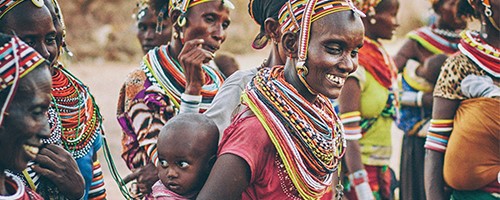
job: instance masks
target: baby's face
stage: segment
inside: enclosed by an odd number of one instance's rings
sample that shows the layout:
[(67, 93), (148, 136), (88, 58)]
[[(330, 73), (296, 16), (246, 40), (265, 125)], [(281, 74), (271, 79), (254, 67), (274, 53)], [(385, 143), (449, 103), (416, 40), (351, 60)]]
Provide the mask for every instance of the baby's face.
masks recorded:
[(200, 190), (204, 183), (210, 171), (209, 162), (210, 156), (203, 152), (197, 151), (194, 142), (187, 140), (174, 140), (165, 139), (159, 140), (158, 147), (158, 156), (159, 160), (158, 175), (163, 184), (170, 190), (180, 195), (192, 194), (192, 192)]

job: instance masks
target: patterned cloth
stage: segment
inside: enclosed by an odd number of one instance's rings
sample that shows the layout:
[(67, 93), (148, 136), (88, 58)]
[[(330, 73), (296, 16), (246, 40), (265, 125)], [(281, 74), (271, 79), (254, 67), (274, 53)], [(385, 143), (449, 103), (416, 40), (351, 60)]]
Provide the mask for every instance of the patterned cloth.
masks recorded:
[[(437, 82), (433, 93), (434, 97), (439, 97), (452, 100), (464, 100), (469, 98), (462, 93), (461, 87), (461, 83), (464, 78), (468, 75), (472, 74), (480, 76), (484, 76), (487, 75), (487, 72), (474, 65), (465, 55), (461, 54), (457, 54), (447, 60), (443, 66)], [(499, 85), (497, 81), (497, 86)]]

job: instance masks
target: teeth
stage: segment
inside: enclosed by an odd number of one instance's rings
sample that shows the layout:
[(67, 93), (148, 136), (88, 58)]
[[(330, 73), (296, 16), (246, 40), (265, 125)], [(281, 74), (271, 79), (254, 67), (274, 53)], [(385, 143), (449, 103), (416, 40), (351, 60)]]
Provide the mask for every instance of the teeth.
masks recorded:
[(345, 81), (345, 79), (337, 76), (335, 76), (331, 74), (327, 74), (326, 77), (331, 81), (337, 84), (343, 85)]
[(26, 152), (34, 157), (38, 154), (39, 150), (39, 148), (37, 147), (25, 144), (24, 146), (23, 144), (23, 148)]

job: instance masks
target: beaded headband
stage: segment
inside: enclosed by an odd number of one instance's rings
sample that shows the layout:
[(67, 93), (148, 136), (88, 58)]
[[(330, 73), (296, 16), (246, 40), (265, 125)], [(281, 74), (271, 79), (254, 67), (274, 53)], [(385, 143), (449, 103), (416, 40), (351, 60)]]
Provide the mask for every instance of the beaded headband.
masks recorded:
[(9, 105), (13, 98), (15, 92), (18, 86), (19, 79), (23, 77), (35, 68), (41, 64), (46, 60), (32, 48), (26, 44), (17, 37), (13, 36), (10, 41), (3, 44), (0, 48), (0, 91), (2, 91), (8, 87), (8, 86), (13, 85), (10, 89), (6, 100), (0, 111), (0, 125), (2, 125), (5, 113)]
[[(356, 7), (360, 8), (360, 9), (362, 12), (371, 16), (375, 15), (375, 7), (383, 0), (353, 0), (356, 2), (354, 3)], [(430, 0), (432, 1), (434, 0)]]
[[(24, 1), (25, 0), (0, 0), (0, 19), (4, 17), (3, 16), (16, 6)], [(43, 7), (44, 5), (44, 0), (31, 0), (32, 3), (39, 8)]]
[(145, 12), (149, 7), (149, 0), (140, 0), (136, 3), (136, 7), (133, 12), (132, 17), (133, 19), (138, 20), (145, 16)]
[[(185, 25), (186, 21), (185, 13), (186, 13), (188, 9), (194, 6), (204, 3), (214, 1), (216, 0), (179, 0), (173, 3), (174, 8), (172, 9), (177, 9), (181, 11), (182, 13), (178, 20), (178, 25), (182, 27), (183, 26)], [(229, 9), (233, 9), (235, 8), (232, 2), (228, 0), (222, 0), (222, 4), (227, 8)]]

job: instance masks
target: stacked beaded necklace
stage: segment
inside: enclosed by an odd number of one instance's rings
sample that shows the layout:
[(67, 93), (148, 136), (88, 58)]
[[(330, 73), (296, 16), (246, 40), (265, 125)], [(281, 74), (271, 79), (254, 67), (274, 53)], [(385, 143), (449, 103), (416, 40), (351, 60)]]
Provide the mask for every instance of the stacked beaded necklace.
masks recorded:
[(416, 41), (426, 49), (434, 54), (451, 54), (455, 53), (458, 49), (458, 44), (460, 40), (458, 33), (454, 32), (448, 30), (438, 29), (433, 26), (431, 27), (423, 27), (409, 33), (408, 37)]
[(461, 34), (462, 41), (461, 39), (459, 46), (460, 51), (470, 59), (482, 69), (488, 73), (496, 78), (500, 78), (500, 53), (499, 49), (487, 44), (481, 37), (478, 32), (468, 31), (463, 31)]
[(72, 153), (73, 157), (76, 159), (83, 157), (90, 151), (93, 143), (98, 135), (102, 133), (102, 119), (98, 108), (92, 96), (85, 85), (68, 71), (60, 64), (54, 68), (52, 94), (52, 102), (49, 111), (49, 122), (52, 133), (50, 138), (42, 142), (47, 143), (57, 143), (61, 141), (67, 151)]
[(334, 172), (338, 168), (338, 164), (345, 151), (345, 143), (343, 127), (330, 102), (327, 98), (319, 94), (315, 103), (310, 103), (299, 94), (293, 86), (285, 81), (283, 70), (284, 66), (277, 66), (271, 69), (261, 69), (248, 86), (242, 97), (244, 101), (258, 118), (275, 147), (282, 161), (291, 180), (301, 197), (305, 199), (317, 199), (323, 195), (331, 185)]
[[(152, 84), (160, 86), (177, 108), (180, 106), (180, 95), (184, 92), (186, 84), (186, 80), (183, 69), (179, 63), (168, 54), (168, 46), (164, 45), (151, 51), (143, 58), (142, 69), (145, 73), (148, 79)], [(200, 106), (201, 111), (207, 110), (223, 82), (223, 77), (215, 70), (209, 66), (205, 65), (201, 65), (204, 72), (206, 81), (202, 88), (201, 93), (203, 97)]]

